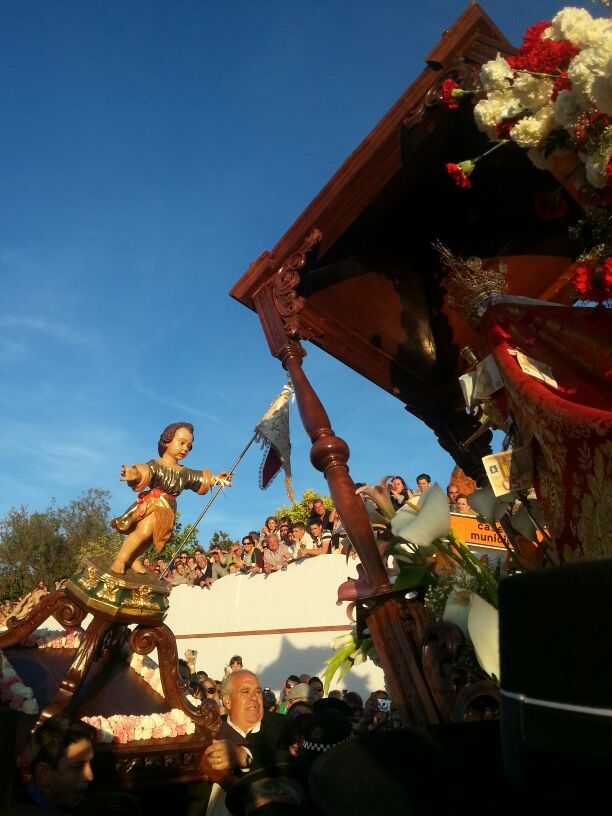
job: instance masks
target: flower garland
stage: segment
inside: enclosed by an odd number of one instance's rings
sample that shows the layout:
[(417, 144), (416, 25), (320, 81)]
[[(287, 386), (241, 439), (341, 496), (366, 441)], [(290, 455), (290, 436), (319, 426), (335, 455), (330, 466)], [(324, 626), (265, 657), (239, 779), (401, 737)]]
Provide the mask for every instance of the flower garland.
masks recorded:
[(13, 667), (4, 653), (0, 650), (0, 700), (8, 704), (9, 707), (26, 714), (36, 715), (39, 711), (39, 707), (31, 688), (25, 685), (20, 677)]
[(161, 714), (156, 713), (142, 716), (132, 715), (114, 715), (108, 718), (100, 716), (85, 717), (81, 719), (93, 726), (97, 731), (96, 742), (107, 743), (125, 744), (134, 741), (169, 738), (191, 734), (195, 733), (195, 724), (186, 713), (179, 709), (172, 709), (171, 711)]
[(21, 642), (20, 646), (25, 647), (43, 649), (75, 649), (79, 647), (85, 634), (85, 630), (79, 627), (74, 629), (58, 632), (47, 629), (39, 629), (32, 633)]
[[(587, 218), (580, 226), (585, 232), (589, 247), (580, 258), (575, 277), (575, 284), (581, 298), (602, 302), (612, 298), (612, 220), (608, 209), (612, 199), (612, 18), (594, 18), (584, 9), (570, 7), (562, 9), (551, 21), (541, 21), (530, 27), (517, 54), (505, 58), (500, 55), (483, 65), (480, 76), (482, 94), (474, 109), (476, 125), (497, 143), (487, 153), (511, 141), (526, 149), (531, 162), (540, 169), (553, 170), (556, 158), (576, 156), (576, 164), (566, 173), (565, 180), (572, 183), (588, 203)], [(470, 177), (482, 156), (457, 163), (447, 163), (447, 170), (456, 184), (464, 189), (471, 186)], [(545, 218), (562, 217), (566, 208), (557, 192), (538, 197), (535, 210)], [(442, 83), (441, 100), (450, 108), (457, 108), (460, 97), (473, 93), (462, 89), (451, 78)]]
[[(168, 712), (140, 716), (136, 715), (113, 715), (107, 718), (102, 716), (82, 717), (83, 721), (93, 726), (97, 731), (96, 741), (100, 743), (111, 743), (124, 744), (134, 741), (169, 738), (193, 734), (195, 730), (195, 724), (185, 712), (179, 709), (173, 709)], [(39, 714), (39, 708), (32, 689), (24, 684), (4, 653), (0, 650), (0, 699), (14, 709), (27, 714)], [(18, 645), (24, 647), (43, 649), (76, 649), (81, 644), (85, 631), (81, 628), (58, 632), (46, 629), (39, 629), (32, 633)], [(132, 653), (129, 666), (163, 699), (161, 676), (158, 665), (150, 657)]]

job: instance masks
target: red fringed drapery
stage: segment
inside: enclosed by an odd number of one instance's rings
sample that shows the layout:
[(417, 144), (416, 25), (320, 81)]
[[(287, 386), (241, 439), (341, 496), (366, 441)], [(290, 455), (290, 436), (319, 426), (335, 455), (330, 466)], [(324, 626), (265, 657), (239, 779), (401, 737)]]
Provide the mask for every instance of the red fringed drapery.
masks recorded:
[[(507, 387), (498, 403), (513, 414), (523, 444), (533, 443), (535, 463), (535, 487), (547, 526), (556, 544), (561, 561), (612, 557), (612, 314), (603, 307), (589, 308), (499, 303), (489, 308), (481, 322), (481, 331), (486, 345), (495, 359)], [(508, 352), (515, 349), (551, 367), (559, 388), (553, 387), (523, 372), (516, 359)]]

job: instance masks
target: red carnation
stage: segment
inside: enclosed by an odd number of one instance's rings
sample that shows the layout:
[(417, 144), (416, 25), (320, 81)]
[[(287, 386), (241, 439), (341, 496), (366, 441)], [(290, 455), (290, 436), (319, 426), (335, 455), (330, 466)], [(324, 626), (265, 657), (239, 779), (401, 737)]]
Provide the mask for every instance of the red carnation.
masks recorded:
[(459, 164), (447, 163), (446, 168), (452, 179), (458, 187), (467, 189), (471, 187), (471, 183), (469, 177), (474, 168), (474, 162), (467, 160)]
[(506, 118), (504, 119), (496, 125), (496, 135), (498, 139), (506, 139), (510, 138), (510, 133), (512, 129), (519, 119), (519, 117), (515, 117), (511, 118)]
[(522, 45), (519, 51), (519, 53), (525, 52), (531, 50), (534, 46), (534, 45), (540, 41), (543, 33), (546, 30), (552, 26), (552, 21), (548, 21), (544, 20), (534, 24), (527, 29), (524, 35)]
[(565, 70), (553, 81), (553, 88), (551, 96), (551, 100), (555, 102), (558, 96), (561, 91), (570, 90), (572, 89), (572, 83), (569, 79), (567, 75), (567, 71)]
[(581, 296), (585, 299), (589, 297), (593, 272), (593, 265), (581, 265), (576, 268), (574, 275), (574, 283), (577, 290)]
[(574, 282), (577, 290), (584, 299), (597, 302), (601, 302), (612, 299), (612, 258), (608, 257), (596, 270), (592, 264), (585, 264), (578, 267), (575, 272)]
[(460, 86), (452, 79), (446, 79), (441, 86), (441, 96), (443, 104), (447, 106), (450, 109), (455, 109), (459, 106), (453, 95), (453, 91), (458, 90)]

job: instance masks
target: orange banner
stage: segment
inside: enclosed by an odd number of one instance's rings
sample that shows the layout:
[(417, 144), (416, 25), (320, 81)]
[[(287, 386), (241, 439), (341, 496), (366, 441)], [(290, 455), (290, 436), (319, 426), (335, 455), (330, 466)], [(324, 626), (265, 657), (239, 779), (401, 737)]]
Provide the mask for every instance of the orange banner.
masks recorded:
[(492, 547), (500, 549), (504, 549), (495, 532), (490, 525), (480, 521), (474, 516), (451, 513), (451, 528), (455, 534), (463, 540), (468, 545)]

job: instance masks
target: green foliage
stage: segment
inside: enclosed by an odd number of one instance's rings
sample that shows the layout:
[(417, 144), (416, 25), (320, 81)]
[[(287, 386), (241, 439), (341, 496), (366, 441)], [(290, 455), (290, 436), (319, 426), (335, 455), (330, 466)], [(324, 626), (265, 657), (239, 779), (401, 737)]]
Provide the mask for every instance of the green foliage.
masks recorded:
[(58, 507), (53, 503), (43, 512), (30, 513), (26, 507), (11, 508), (0, 522), (0, 596), (16, 599), (30, 591), (35, 582), (42, 580), (51, 590), (55, 579), (72, 574), (85, 554), (111, 556), (117, 551), (120, 542), (118, 535), (110, 528), (108, 518), (110, 510), (109, 502), (110, 492), (99, 489), (90, 489), (64, 507)]
[(227, 532), (222, 530), (218, 530), (213, 533), (210, 540), (210, 548), (214, 548), (218, 547), (225, 551), (229, 551), (230, 547), (233, 542), (230, 538)]
[(331, 498), (327, 496), (322, 496), (311, 489), (307, 489), (303, 494), (301, 499), (296, 503), (291, 506), (278, 507), (273, 516), (278, 520), (284, 516), (289, 516), (292, 522), (300, 521), (306, 524), (310, 515), (308, 508), (308, 504), (316, 499), (321, 498), (327, 510), (333, 509), (333, 503)]

